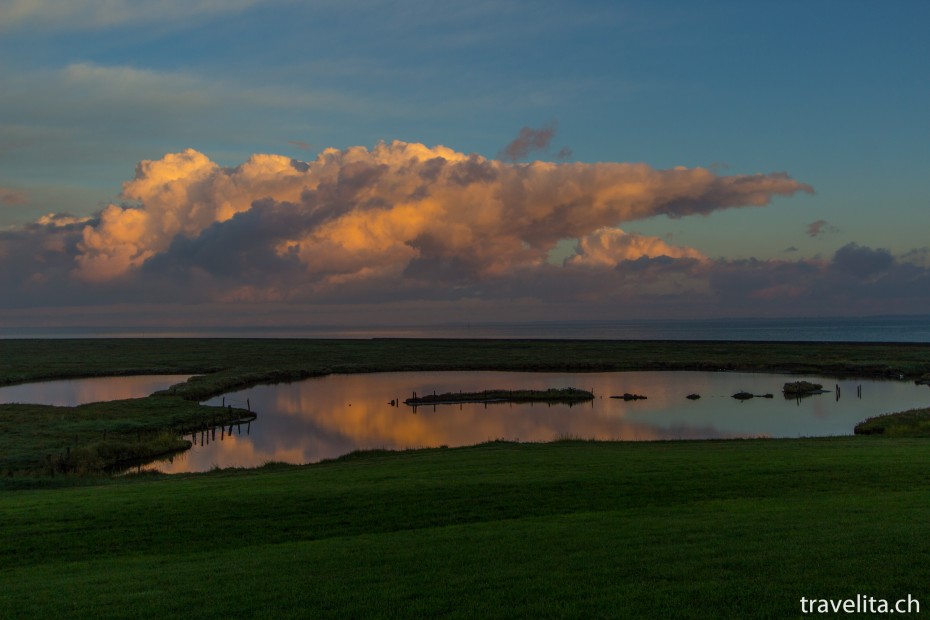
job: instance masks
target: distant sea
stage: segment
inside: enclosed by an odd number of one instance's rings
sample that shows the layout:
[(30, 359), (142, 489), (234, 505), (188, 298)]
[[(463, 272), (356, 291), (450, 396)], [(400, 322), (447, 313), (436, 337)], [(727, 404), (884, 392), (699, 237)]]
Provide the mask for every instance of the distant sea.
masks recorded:
[(313, 326), (211, 328), (99, 327), (35, 328), (9, 328), (0, 326), (0, 338), (118, 338), (139, 337), (162, 338), (200, 337), (213, 338), (343, 338), (359, 339), (380, 338), (471, 338), (542, 339), (758, 341), (849, 342), (871, 342), (930, 343), (930, 315), (924, 316), (881, 316), (854, 318), (750, 318), (683, 320), (565, 321), (512, 323), (464, 323), (402, 326)]

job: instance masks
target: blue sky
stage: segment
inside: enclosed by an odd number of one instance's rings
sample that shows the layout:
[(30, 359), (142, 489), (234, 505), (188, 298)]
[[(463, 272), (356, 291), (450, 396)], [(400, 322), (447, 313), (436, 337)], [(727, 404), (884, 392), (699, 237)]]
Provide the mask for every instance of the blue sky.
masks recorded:
[[(923, 2), (583, 2), (500, 0), (465, 3), (362, 0), (307, 2), (276, 0), (130, 2), (126, 0), (13, 0), (0, 3), (0, 226), (14, 236), (49, 212), (92, 219), (73, 225), (74, 236), (55, 243), (77, 246), (80, 226), (98, 226), (101, 210), (111, 203), (128, 205), (121, 184), (134, 178), (137, 163), (193, 148), (221, 166), (237, 167), (258, 152), (311, 162), (326, 148), (375, 147), (380, 141), (420, 143), (495, 160), (523, 127), (555, 130), (548, 144), (524, 158), (572, 163), (641, 162), (656, 170), (703, 167), (722, 177), (783, 172), (814, 190), (777, 193), (763, 207), (710, 209), (705, 214), (671, 218), (661, 213), (613, 223), (629, 233), (696, 251), (709, 261), (830, 261), (844, 247), (882, 251), (925, 269), (930, 157), (930, 39), (926, 35), (930, 6)], [(78, 299), (37, 294), (32, 305), (68, 306)], [(569, 257), (578, 237), (567, 235), (549, 261)], [(836, 299), (804, 306), (803, 313), (829, 314)], [(141, 303), (128, 289), (113, 302)], [(900, 303), (886, 310), (912, 311), (917, 302)], [(858, 311), (883, 311), (881, 304), (869, 303)], [(707, 314), (724, 314), (718, 302)]]

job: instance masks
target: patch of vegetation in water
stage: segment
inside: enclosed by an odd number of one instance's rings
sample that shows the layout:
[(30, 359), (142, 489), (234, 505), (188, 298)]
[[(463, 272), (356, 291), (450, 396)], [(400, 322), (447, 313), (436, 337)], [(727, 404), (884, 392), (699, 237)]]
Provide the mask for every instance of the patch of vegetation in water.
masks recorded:
[(614, 395), (609, 398), (616, 399), (621, 399), (625, 401), (642, 400), (648, 399), (645, 395), (642, 395), (630, 393), (625, 393), (621, 395)]
[(773, 398), (773, 394), (769, 393), (761, 394), (753, 394), (749, 392), (744, 391), (740, 391), (732, 395), (733, 398), (739, 400), (748, 400), (754, 398), (766, 398), (770, 399)]
[(822, 384), (819, 384), (805, 381), (786, 382), (783, 387), (783, 392), (787, 395), (795, 396), (821, 393), (825, 393)]
[(571, 403), (588, 401), (593, 399), (594, 395), (589, 391), (569, 387), (560, 389), (552, 388), (545, 390), (487, 390), (471, 392), (451, 392), (421, 396), (414, 396), (403, 401), (408, 405), (418, 405), (500, 402), (511, 402), (515, 403), (524, 402)]

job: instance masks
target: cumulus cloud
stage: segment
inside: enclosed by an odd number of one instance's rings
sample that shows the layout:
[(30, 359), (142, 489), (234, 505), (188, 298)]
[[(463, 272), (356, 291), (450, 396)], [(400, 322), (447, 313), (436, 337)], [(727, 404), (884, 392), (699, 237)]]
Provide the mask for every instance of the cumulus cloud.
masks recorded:
[(825, 220), (818, 220), (808, 225), (807, 234), (813, 238), (820, 238), (827, 234), (832, 234), (838, 232), (840, 230)]
[(855, 243), (850, 243), (837, 250), (833, 260), (837, 268), (858, 278), (871, 278), (887, 270), (894, 264), (895, 260), (888, 249), (875, 249), (861, 246)]
[(592, 266), (596, 265), (612, 267), (622, 262), (647, 258), (667, 257), (672, 258), (686, 258), (706, 260), (705, 256), (693, 248), (671, 246), (657, 237), (629, 234), (618, 228), (609, 228), (605, 227), (597, 230), (579, 239), (575, 254), (565, 260), (566, 264)]
[(702, 168), (657, 170), (644, 164), (539, 162), (517, 165), (421, 144), (394, 142), (369, 148), (326, 149), (311, 163), (276, 155), (256, 155), (237, 168), (222, 168), (197, 151), (189, 150), (139, 164), (135, 178), (123, 185), (124, 206), (110, 205), (99, 214), (99, 222), (85, 227), (77, 247), (76, 277), (98, 283), (130, 274), (157, 256), (166, 255), (158, 264), (184, 265), (179, 256), (209, 273), (223, 262), (208, 257), (211, 252), (240, 250), (213, 241), (234, 230), (253, 231), (252, 239), (235, 247), (262, 253), (259, 263), (269, 261), (269, 250), (279, 260), (302, 265), (304, 285), (314, 289), (381, 280), (430, 280), (440, 276), (471, 282), (541, 265), (560, 239), (579, 239), (577, 265), (655, 256), (696, 257), (697, 252), (609, 230), (620, 223), (660, 215), (676, 217), (745, 205), (765, 205), (775, 196), (811, 189), (783, 174), (720, 177)]
[(368, 148), (327, 149), (307, 163), (279, 155), (255, 155), (237, 167), (221, 167), (199, 151), (187, 150), (138, 164), (135, 176), (124, 184), (121, 199), (88, 219), (52, 213), (27, 226), (0, 232), (0, 283), (4, 288), (3, 306), (188, 303), (233, 308), (276, 308), (275, 312), (310, 317), (365, 316), (364, 308), (378, 308), (378, 320), (395, 308), (402, 318), (429, 307), (429, 316), (448, 316), (459, 307), (467, 320), (502, 318), (570, 319), (633, 316), (917, 312), (930, 302), (930, 273), (924, 249), (897, 256), (887, 250), (849, 243), (829, 258), (790, 260), (711, 260), (696, 248), (673, 245), (662, 238), (627, 233), (621, 224), (656, 216), (683, 217), (737, 207), (767, 205), (774, 197), (812, 190), (783, 173), (721, 176), (702, 168), (657, 170), (644, 164), (539, 162), (517, 164), (420, 144), (395, 142)]
[(17, 229), (0, 230), (0, 289), (4, 290), (4, 306), (32, 305), (60, 299), (61, 295), (77, 294), (75, 298), (80, 299), (79, 284), (70, 275), (74, 265), (76, 243), (81, 233), (81, 228), (89, 219), (64, 215), (48, 214), (36, 222)]

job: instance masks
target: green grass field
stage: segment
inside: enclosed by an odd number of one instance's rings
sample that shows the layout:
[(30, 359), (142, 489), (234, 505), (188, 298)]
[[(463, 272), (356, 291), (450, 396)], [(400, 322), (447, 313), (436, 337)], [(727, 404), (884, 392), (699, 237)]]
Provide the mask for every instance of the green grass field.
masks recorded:
[(800, 598), (853, 598), (857, 593), (895, 600), (910, 595), (930, 606), (930, 445), (926, 440), (855, 437), (834, 439), (619, 443), (485, 444), (478, 447), (361, 455), (312, 466), (283, 466), (175, 477), (144, 476), (116, 483), (68, 489), (22, 491), (0, 495), (4, 535), (0, 541), (0, 617), (265, 617), (269, 618), (514, 617), (777, 618), (800, 617)]
[[(327, 463), (171, 476), (149, 474), (116, 478), (76, 473), (36, 478), (7, 469), (0, 486), (0, 618), (122, 618), (509, 617), (748, 618), (801, 617), (800, 598), (917, 598), (926, 614), (930, 601), (930, 438), (893, 436), (885, 435), (815, 439), (605, 443), (570, 441), (541, 444), (490, 443), (468, 448), (358, 453)], [(770, 370), (917, 377), (930, 371), (930, 346), (760, 344), (744, 343), (586, 343), (471, 341), (165, 341), (35, 341), (0, 341), (0, 381), (137, 372), (208, 372), (212, 374), (149, 398), (71, 408), (0, 405), (0, 462), (30, 458), (36, 441), (75, 442), (76, 427), (98, 434), (119, 425), (129, 435), (145, 422), (153, 433), (177, 428), (205, 413), (195, 401), (233, 386), (333, 372), (438, 368), (631, 370), (637, 368)], [(906, 421), (922, 434), (924, 417), (910, 413)]]

